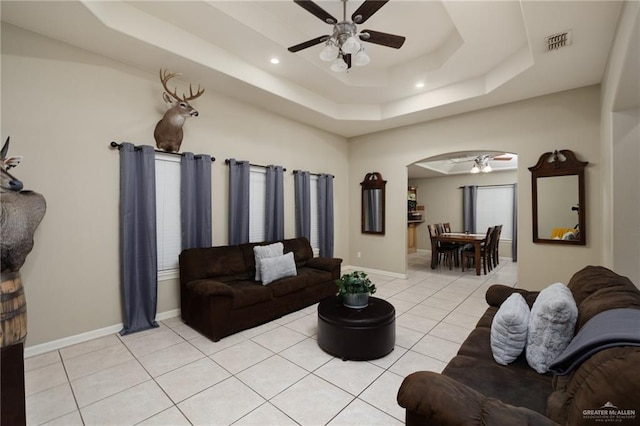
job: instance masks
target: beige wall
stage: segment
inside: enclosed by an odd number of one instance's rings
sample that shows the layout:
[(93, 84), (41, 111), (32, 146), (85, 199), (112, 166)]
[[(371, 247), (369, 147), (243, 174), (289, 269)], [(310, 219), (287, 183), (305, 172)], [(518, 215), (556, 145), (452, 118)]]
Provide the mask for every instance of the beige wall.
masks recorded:
[[(450, 222), (453, 231), (463, 231), (463, 203), (461, 187), (467, 185), (496, 185), (517, 183), (517, 171), (513, 171), (498, 171), (486, 174), (465, 174), (423, 179), (409, 179), (409, 185), (417, 188), (417, 194), (418, 204), (426, 206), (423, 218), (425, 222), (417, 226), (417, 249), (422, 250), (430, 250), (430, 241), (427, 226), (430, 223)], [(500, 257), (511, 255), (511, 242), (503, 241), (500, 245)]]
[[(35, 236), (35, 246), (22, 270), (28, 306), (28, 347), (115, 325), (122, 322), (120, 300), (118, 246), (119, 161), (117, 152), (107, 147), (111, 141), (127, 141), (137, 144), (153, 144), (153, 128), (165, 109), (156, 70), (139, 70), (2, 23), (2, 140), (11, 135), (11, 153), (26, 157), (14, 173), (30, 188), (42, 193), (47, 199), (47, 213)], [(218, 245), (227, 243), (227, 169), (223, 160), (232, 157), (260, 164), (280, 164), (287, 168), (285, 180), (285, 207), (286, 237), (294, 237), (293, 169), (335, 174), (335, 256), (346, 257), (348, 244), (348, 173), (348, 152), (346, 139), (292, 121), (222, 96), (208, 88), (205, 94), (194, 103), (201, 116), (187, 120), (182, 150), (209, 153), (218, 158), (213, 167), (213, 242)], [(177, 280), (159, 282), (158, 313), (179, 308)]]
[[(640, 146), (640, 94), (638, 90), (638, 71), (640, 60), (640, 3), (636, 1), (626, 1), (623, 6), (613, 46), (611, 50), (602, 86), (601, 117), (602, 122), (601, 131), (602, 140), (603, 192), (601, 208), (603, 213), (603, 253), (602, 264), (629, 278), (640, 287), (640, 220)], [(631, 94), (635, 94), (635, 103), (629, 100)]]
[[(407, 165), (425, 158), (453, 151), (472, 150), (491, 150), (517, 153), (519, 157), (518, 180), (518, 205), (519, 239), (518, 254), (519, 286), (537, 290), (557, 281), (567, 282), (573, 273), (586, 265), (599, 263), (601, 256), (601, 230), (600, 143), (599, 86), (590, 86), (469, 113), (355, 138), (349, 142), (350, 160), (350, 258), (353, 265), (402, 273), (406, 272), (406, 209), (389, 206), (406, 206)], [(541, 154), (556, 149), (569, 149), (574, 151), (580, 160), (590, 162), (586, 172), (587, 200), (587, 246), (566, 247), (532, 243), (531, 218), (531, 191), (529, 166), (536, 164)], [(359, 184), (366, 172), (379, 171), (387, 181), (387, 234), (383, 236), (362, 235), (359, 231), (360, 209)], [(360, 259), (354, 255), (361, 251)]]

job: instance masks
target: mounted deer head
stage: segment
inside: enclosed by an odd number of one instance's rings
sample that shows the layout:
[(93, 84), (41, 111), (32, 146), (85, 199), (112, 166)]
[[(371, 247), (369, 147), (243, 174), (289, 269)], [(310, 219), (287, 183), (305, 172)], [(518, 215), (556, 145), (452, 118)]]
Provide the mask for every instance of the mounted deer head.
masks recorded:
[(167, 86), (168, 81), (180, 73), (171, 73), (166, 70), (160, 69), (160, 79), (164, 89), (163, 98), (170, 106), (169, 110), (165, 113), (163, 117), (157, 124), (154, 131), (154, 136), (158, 149), (170, 152), (179, 152), (183, 137), (183, 132), (182, 128), (186, 118), (193, 116), (197, 118), (198, 112), (188, 103), (203, 94), (204, 90), (198, 84), (198, 91), (193, 95), (191, 83), (189, 86), (189, 97), (183, 93), (182, 97), (177, 96), (177, 89), (171, 91)]
[(14, 191), (20, 191), (23, 187), (23, 183), (18, 179), (11, 175), (8, 170), (18, 165), (22, 159), (22, 156), (7, 157), (9, 146), (10, 137), (8, 137), (0, 152), (0, 162), (1, 184), (1, 192)]

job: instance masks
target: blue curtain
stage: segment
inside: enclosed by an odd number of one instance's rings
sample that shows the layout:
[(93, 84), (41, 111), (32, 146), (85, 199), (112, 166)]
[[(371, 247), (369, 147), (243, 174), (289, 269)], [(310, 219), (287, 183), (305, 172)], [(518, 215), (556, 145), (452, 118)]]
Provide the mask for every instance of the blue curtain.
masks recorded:
[(180, 195), (181, 221), (181, 235), (182, 249), (208, 247), (212, 246), (212, 218), (211, 195), (211, 158), (208, 154), (195, 156), (190, 152), (185, 152), (181, 158), (181, 191)]
[(229, 245), (236, 245), (249, 242), (249, 224), (250, 194), (250, 165), (248, 161), (237, 161), (234, 159), (229, 159), (229, 230), (228, 241)]
[(463, 186), (463, 227), (464, 232), (476, 233), (476, 216), (477, 190), (477, 186)]
[(155, 164), (155, 155), (154, 148), (150, 146), (135, 147), (129, 143), (123, 143), (120, 149), (120, 244), (123, 321), (124, 326), (119, 334), (124, 335), (159, 326), (155, 320), (157, 305), (157, 254), (156, 221)]
[(295, 228), (297, 237), (306, 237), (310, 242), (311, 238), (311, 223), (310, 200), (310, 173), (307, 171), (295, 171), (294, 174), (295, 210)]
[(284, 195), (283, 166), (276, 166), (270, 165), (266, 167), (266, 186), (265, 237), (266, 241), (272, 241), (284, 239)]
[(319, 213), (318, 217), (319, 233), (319, 255), (323, 257), (333, 257), (334, 249), (334, 218), (333, 187), (333, 175), (320, 174), (318, 178), (318, 205)]

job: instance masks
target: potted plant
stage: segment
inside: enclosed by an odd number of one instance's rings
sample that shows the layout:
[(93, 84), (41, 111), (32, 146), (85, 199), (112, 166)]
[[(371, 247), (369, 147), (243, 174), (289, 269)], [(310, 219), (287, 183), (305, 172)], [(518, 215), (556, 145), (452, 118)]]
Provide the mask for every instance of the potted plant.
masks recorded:
[(354, 271), (350, 273), (343, 274), (341, 278), (335, 281), (338, 287), (338, 295), (342, 297), (344, 305), (350, 308), (360, 309), (366, 307), (368, 304), (369, 295), (376, 293), (376, 287), (367, 276), (367, 274), (361, 271)]

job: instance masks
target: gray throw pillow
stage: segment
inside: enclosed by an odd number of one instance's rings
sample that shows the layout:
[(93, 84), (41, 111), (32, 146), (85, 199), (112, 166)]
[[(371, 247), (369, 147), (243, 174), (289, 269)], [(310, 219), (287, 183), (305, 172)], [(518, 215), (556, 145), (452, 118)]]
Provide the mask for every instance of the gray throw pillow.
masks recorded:
[(283, 255), (283, 244), (280, 242), (268, 245), (260, 246), (254, 246), (255, 268), (256, 271), (255, 276), (255, 280), (260, 282), (261, 278), (261, 261), (264, 259)]
[(493, 319), (491, 327), (490, 341), (493, 356), (495, 361), (502, 365), (507, 365), (514, 361), (523, 351), (526, 345), (530, 310), (523, 296), (518, 293), (514, 293), (503, 302)]
[(298, 275), (297, 274), (293, 251), (281, 256), (262, 259), (261, 263), (262, 273), (262, 280), (263, 286), (281, 278)]
[(548, 368), (569, 344), (573, 337), (578, 314), (578, 310), (572, 294), (568, 287), (562, 283), (555, 283), (542, 290), (537, 297), (531, 309), (526, 349), (526, 358), (530, 366), (540, 374), (546, 373)]

